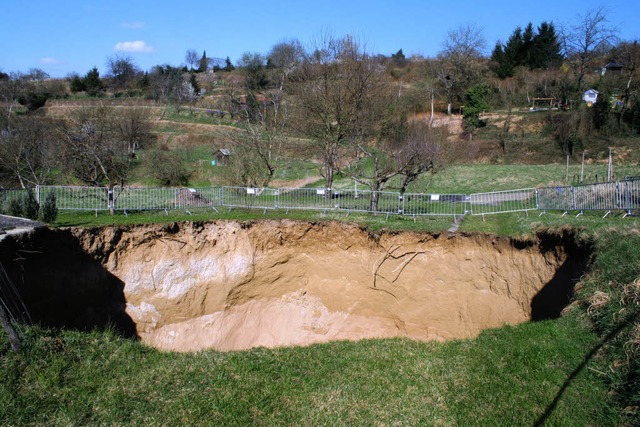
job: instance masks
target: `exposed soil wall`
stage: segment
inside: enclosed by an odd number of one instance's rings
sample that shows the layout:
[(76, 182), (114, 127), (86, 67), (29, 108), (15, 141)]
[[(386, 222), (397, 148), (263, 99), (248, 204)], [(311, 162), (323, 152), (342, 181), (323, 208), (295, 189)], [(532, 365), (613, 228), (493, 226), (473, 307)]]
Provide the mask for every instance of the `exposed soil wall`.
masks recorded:
[(541, 235), (530, 240), (517, 240), (486, 235), (399, 233), (382, 232), (375, 235), (354, 225), (330, 222), (313, 224), (304, 222), (266, 220), (249, 224), (230, 221), (87, 229), (41, 230), (1, 243), (0, 258), (19, 284), (33, 316), (40, 322), (90, 328), (111, 319), (124, 332), (137, 335), (145, 342), (162, 350), (193, 351), (205, 348), (227, 350), (266, 346), (302, 345), (338, 339), (405, 336), (427, 341), (476, 336), (482, 329), (557, 316), (569, 300), (574, 284), (586, 268), (589, 251), (576, 247), (571, 236), (565, 234)]

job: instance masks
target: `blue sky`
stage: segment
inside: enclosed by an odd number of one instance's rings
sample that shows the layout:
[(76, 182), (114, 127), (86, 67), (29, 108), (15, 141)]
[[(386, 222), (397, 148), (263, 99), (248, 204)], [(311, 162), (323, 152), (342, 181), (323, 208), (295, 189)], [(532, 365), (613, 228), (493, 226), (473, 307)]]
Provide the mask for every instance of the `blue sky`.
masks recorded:
[(476, 0), (437, 1), (419, 0), (336, 0), (318, 1), (290, 0), (252, 1), (192, 0), (188, 1), (142, 0), (40, 0), (20, 1), (2, 0), (2, 24), (0, 28), (0, 71), (9, 72), (41, 68), (54, 77), (62, 77), (73, 71), (84, 74), (95, 65), (104, 74), (107, 57), (119, 54), (129, 55), (141, 69), (146, 70), (157, 64), (182, 65), (187, 50), (206, 51), (208, 57), (230, 57), (234, 63), (246, 51), (265, 53), (275, 44), (285, 39), (298, 38), (305, 46), (325, 32), (339, 36), (350, 34), (363, 41), (371, 52), (389, 55), (402, 48), (405, 55), (436, 56), (448, 32), (461, 26), (472, 24), (482, 28), (489, 51), (498, 39), (505, 40), (517, 26), (524, 26), (531, 21), (535, 26), (546, 20), (558, 25), (575, 23), (579, 15), (598, 6), (605, 6), (610, 25), (618, 28), (620, 37), (625, 40), (640, 40), (640, 0), (601, 1), (581, 0), (504, 0), (480, 2)]

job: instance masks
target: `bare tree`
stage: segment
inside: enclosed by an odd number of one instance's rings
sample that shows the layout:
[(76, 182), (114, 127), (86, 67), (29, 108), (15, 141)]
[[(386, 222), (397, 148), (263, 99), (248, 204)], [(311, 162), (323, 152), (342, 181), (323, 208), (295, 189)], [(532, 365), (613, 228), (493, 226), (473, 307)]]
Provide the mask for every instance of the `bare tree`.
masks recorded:
[(617, 30), (609, 26), (607, 23), (606, 11), (600, 7), (589, 11), (584, 15), (580, 15), (576, 23), (568, 27), (563, 28), (561, 35), (561, 41), (565, 55), (575, 77), (579, 89), (583, 88), (585, 75), (591, 67), (593, 61), (601, 51), (605, 47), (617, 40)]
[(139, 69), (132, 58), (126, 55), (115, 55), (107, 58), (107, 69), (113, 85), (114, 89), (119, 90), (127, 89), (133, 81), (137, 78), (140, 73)]
[(486, 44), (481, 28), (472, 25), (468, 25), (449, 32), (443, 44), (443, 49), (439, 54), (440, 66), (438, 70), (438, 77), (445, 93), (447, 98), (447, 113), (452, 114), (452, 103), (457, 100), (461, 102), (464, 92), (482, 75), (486, 65), (481, 61)]
[(281, 90), (292, 71), (303, 61), (305, 52), (301, 44), (297, 39), (292, 39), (294, 40), (280, 42), (274, 45), (267, 56), (267, 63), (271, 66), (279, 70), (278, 84)]
[(127, 182), (130, 166), (129, 145), (131, 141), (123, 137), (120, 122), (122, 116), (115, 111), (113, 107), (98, 105), (100, 106), (85, 107), (70, 118), (64, 129), (65, 142), (64, 149), (65, 167), (77, 178), (88, 185), (99, 186), (107, 185), (108, 191), (108, 201), (110, 210), (113, 214), (114, 204), (114, 197), (113, 190), (116, 185), (124, 186)]
[(305, 134), (312, 138), (317, 156), (321, 157), (323, 164), (320, 174), (324, 177), (326, 188), (332, 188), (335, 173), (340, 167), (340, 153), (342, 149), (351, 147), (372, 131), (370, 117), (378, 111), (372, 106), (376, 101), (380, 87), (377, 82), (381, 72), (361, 45), (350, 36), (339, 38), (326, 36), (307, 54), (304, 62), (294, 75), (297, 112), (296, 123)]
[(150, 109), (140, 106), (132, 106), (119, 109), (117, 112), (117, 117), (116, 125), (120, 138), (127, 143), (128, 148), (127, 152), (130, 157), (135, 157), (136, 151), (143, 148), (151, 142), (153, 126), (151, 119)]
[(239, 111), (244, 131), (227, 132), (226, 137), (234, 141), (234, 152), (228, 170), (227, 177), (234, 183), (254, 187), (266, 187), (274, 176), (277, 170), (283, 166), (288, 138), (284, 135), (288, 125), (289, 117), (288, 105), (286, 101), (284, 91), (278, 88), (262, 93), (251, 92), (245, 96), (245, 102)]
[(56, 158), (58, 147), (58, 134), (55, 124), (47, 119), (28, 115), (21, 118), (12, 120), (10, 127), (0, 130), (0, 163), (5, 169), (10, 171), (13, 178), (24, 188), (48, 183), (51, 178), (52, 170), (57, 163)]
[(186, 51), (185, 57), (185, 61), (188, 66), (189, 64), (191, 71), (200, 66), (199, 65), (200, 61), (200, 57), (196, 51), (192, 49), (190, 49)]

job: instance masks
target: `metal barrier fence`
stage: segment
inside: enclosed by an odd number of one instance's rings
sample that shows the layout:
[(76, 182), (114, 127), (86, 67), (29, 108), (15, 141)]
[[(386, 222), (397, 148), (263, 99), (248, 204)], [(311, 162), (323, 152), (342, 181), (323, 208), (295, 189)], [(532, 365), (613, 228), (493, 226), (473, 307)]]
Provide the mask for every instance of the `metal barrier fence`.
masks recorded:
[[(38, 186), (35, 192), (39, 202), (43, 203), (48, 193), (54, 192), (59, 210), (84, 210), (99, 211), (108, 210), (111, 203), (114, 210), (127, 211), (152, 210), (168, 210), (200, 208), (228, 208), (304, 210), (357, 212), (412, 216), (440, 216), (485, 215), (538, 210), (578, 211), (597, 210), (605, 211), (624, 210), (627, 214), (640, 209), (640, 178), (636, 177), (622, 181), (573, 186), (546, 187), (471, 194), (434, 194), (360, 191), (313, 188), (256, 188), (234, 187), (180, 188), (160, 188), (114, 187), (111, 194), (104, 187)], [(11, 198), (24, 197), (26, 190), (14, 190), (0, 189), (0, 204)]]
[(38, 186), (36, 189), (36, 197), (41, 205), (46, 199), (47, 194), (52, 193), (55, 195), (57, 208), (61, 210), (88, 210), (95, 211), (108, 210), (109, 206), (108, 201), (108, 192), (107, 188), (99, 187), (65, 186)]
[(632, 179), (623, 181), (571, 186), (546, 187), (538, 189), (538, 198), (539, 210), (581, 211), (597, 210), (601, 211), (624, 210), (629, 214), (634, 210), (640, 209), (640, 179)]
[(473, 194), (469, 196), (469, 212), (473, 215), (481, 215), (516, 212), (526, 212), (538, 209), (537, 190), (532, 188), (530, 189), (525, 189)]
[(5, 209), (7, 202), (13, 199), (20, 199), (26, 196), (28, 190), (24, 189), (0, 189), (0, 209)]

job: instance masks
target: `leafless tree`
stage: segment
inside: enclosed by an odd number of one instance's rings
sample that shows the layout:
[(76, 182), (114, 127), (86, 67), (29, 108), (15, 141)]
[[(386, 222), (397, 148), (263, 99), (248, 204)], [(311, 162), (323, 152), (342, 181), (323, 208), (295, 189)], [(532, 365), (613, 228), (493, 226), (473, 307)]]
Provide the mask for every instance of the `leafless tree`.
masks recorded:
[(609, 26), (605, 10), (602, 7), (590, 10), (584, 15), (580, 15), (576, 23), (562, 29), (561, 36), (561, 41), (565, 55), (576, 79), (579, 89), (583, 89), (584, 79), (586, 74), (591, 67), (594, 60), (601, 52), (603, 48), (616, 41), (617, 37), (617, 30)]
[(289, 118), (288, 105), (283, 91), (279, 88), (261, 93), (251, 92), (244, 97), (244, 102), (239, 110), (239, 115), (243, 127), (242, 131), (227, 132), (226, 137), (234, 142), (233, 155), (230, 163), (227, 167), (227, 177), (232, 183), (244, 185), (251, 187), (266, 187), (274, 176), (277, 170), (283, 166), (288, 139), (286, 134)]
[(267, 56), (268, 63), (279, 71), (278, 76), (278, 85), (282, 91), (282, 89), (286, 81), (291, 73), (303, 60), (305, 52), (303, 47), (297, 39), (292, 39), (294, 40), (280, 42), (274, 45)]
[(129, 175), (131, 158), (130, 154), (131, 134), (122, 131), (128, 127), (121, 123), (125, 115), (116, 111), (110, 106), (101, 105), (83, 108), (70, 117), (64, 128), (64, 155), (66, 168), (77, 178), (88, 185), (99, 186), (107, 185), (108, 191), (109, 208), (113, 213), (113, 188), (117, 185), (125, 186)]
[(345, 148), (352, 147), (365, 138), (371, 130), (371, 116), (379, 111), (373, 106), (377, 101), (380, 87), (378, 83), (381, 72), (360, 44), (350, 36), (339, 38), (324, 36), (306, 56), (305, 60), (294, 76), (295, 82), (293, 86), (296, 97), (297, 116), (296, 123), (305, 134), (312, 138), (317, 155), (322, 159), (323, 165), (321, 173), (325, 180), (326, 188), (332, 188), (335, 173), (340, 167), (340, 151)]
[(486, 46), (486, 42), (480, 28), (472, 25), (465, 25), (449, 32), (443, 44), (443, 48), (438, 57), (440, 64), (438, 71), (438, 77), (446, 95), (447, 101), (447, 113), (452, 114), (452, 103), (456, 100), (461, 100), (464, 93), (483, 73), (486, 66), (482, 60), (483, 52)]
[(186, 51), (185, 57), (185, 61), (187, 65), (189, 65), (192, 70), (199, 66), (200, 61), (200, 57), (196, 51), (192, 49), (190, 49)]
[(114, 89), (119, 90), (127, 89), (130, 85), (139, 75), (140, 71), (134, 61), (130, 56), (118, 54), (107, 58), (107, 64), (108, 75), (110, 78)]
[(11, 119), (11, 126), (0, 130), (0, 163), (6, 170), (10, 171), (12, 176), (19, 184), (23, 188), (47, 184), (51, 178), (52, 169), (57, 165), (56, 156), (59, 146), (57, 127), (52, 121), (45, 118), (28, 115), (24, 117)]
[(116, 123), (119, 136), (123, 141), (126, 141), (128, 148), (127, 154), (131, 157), (135, 157), (136, 151), (145, 147), (151, 142), (153, 126), (150, 110), (143, 106), (131, 106), (117, 110), (117, 119)]

